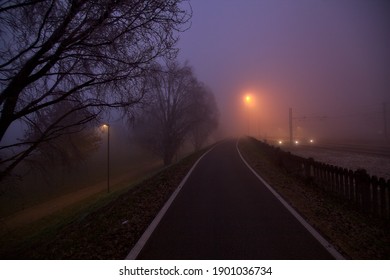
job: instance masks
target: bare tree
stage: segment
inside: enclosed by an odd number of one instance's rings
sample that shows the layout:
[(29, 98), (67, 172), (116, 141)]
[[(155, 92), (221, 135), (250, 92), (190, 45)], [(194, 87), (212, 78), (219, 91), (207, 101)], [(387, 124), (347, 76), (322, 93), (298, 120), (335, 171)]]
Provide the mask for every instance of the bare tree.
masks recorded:
[(198, 83), (193, 89), (193, 94), (191, 95), (193, 106), (191, 114), (193, 119), (193, 125), (189, 133), (189, 139), (192, 143), (196, 152), (201, 149), (212, 133), (218, 128), (219, 116), (219, 111), (214, 96), (210, 90), (203, 83)]
[(169, 62), (166, 68), (157, 65), (154, 72), (150, 74), (147, 88), (148, 92), (148, 102), (136, 127), (136, 132), (143, 143), (163, 158), (164, 164), (168, 165), (172, 162), (173, 158), (190, 133), (194, 129), (200, 129), (202, 123), (208, 121), (207, 115), (201, 115), (204, 111), (202, 107), (211, 93), (207, 91), (196, 79), (191, 69), (188, 65), (181, 66), (177, 63)]
[[(86, 159), (88, 155), (97, 150), (101, 142), (101, 138), (97, 129), (97, 120), (94, 113), (89, 112), (88, 108), (78, 109), (77, 111), (73, 111), (73, 104), (68, 102), (57, 103), (46, 110), (37, 112), (34, 120), (30, 119), (30, 123), (29, 127), (25, 133), (24, 139), (33, 143), (40, 143), (37, 147), (35, 153), (26, 161), (32, 166), (49, 167), (58, 166), (70, 168), (82, 161)], [(51, 131), (51, 135), (46, 137), (43, 142), (40, 139), (45, 130)], [(56, 129), (47, 129), (54, 124), (56, 124)], [(63, 115), (68, 112), (72, 112), (71, 114)], [(91, 119), (94, 121), (89, 121)]]
[[(92, 114), (84, 118), (86, 122), (99, 115), (102, 107), (124, 107), (133, 105), (139, 102), (143, 95), (142, 86), (142, 78), (145, 72), (157, 58), (176, 55), (174, 45), (177, 40), (177, 31), (182, 31), (190, 17), (190, 11), (183, 8), (182, 0), (103, 0), (99, 1), (85, 0), (13, 0), (0, 2), (0, 142), (12, 124), (18, 121), (30, 122), (41, 112), (60, 102), (67, 102), (72, 105), (69, 111), (63, 113), (64, 118), (77, 111), (89, 108)], [(25, 158), (35, 150), (39, 144), (49, 139), (58, 128), (54, 122), (46, 128), (34, 143), (25, 140), (9, 145), (0, 145), (0, 150), (3, 154), (0, 173), (0, 180)], [(12, 152), (17, 146), (17, 154)]]

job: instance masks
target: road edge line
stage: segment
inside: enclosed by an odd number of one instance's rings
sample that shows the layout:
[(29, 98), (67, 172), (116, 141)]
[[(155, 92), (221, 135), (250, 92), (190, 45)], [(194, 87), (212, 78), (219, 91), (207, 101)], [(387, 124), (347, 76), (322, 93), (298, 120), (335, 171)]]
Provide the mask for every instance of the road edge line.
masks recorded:
[(135, 260), (138, 256), (141, 251), (156, 228), (175, 199), (196, 167), (203, 157), (207, 155), (217, 144), (216, 144), (204, 153), (194, 164), (183, 179), (167, 201), (161, 209), (148, 227), (134, 246), (125, 259), (126, 260)]
[(250, 170), (267, 188), (282, 204), (301, 224), (305, 227), (322, 246), (337, 260), (344, 260), (345, 258), (339, 253), (335, 247), (331, 244), (313, 227), (285, 200), (278, 192), (273, 189), (273, 187), (266, 182), (249, 164), (244, 158), (241, 153), (238, 147), (238, 143), (240, 139), (238, 139), (236, 143), (236, 148), (241, 159)]

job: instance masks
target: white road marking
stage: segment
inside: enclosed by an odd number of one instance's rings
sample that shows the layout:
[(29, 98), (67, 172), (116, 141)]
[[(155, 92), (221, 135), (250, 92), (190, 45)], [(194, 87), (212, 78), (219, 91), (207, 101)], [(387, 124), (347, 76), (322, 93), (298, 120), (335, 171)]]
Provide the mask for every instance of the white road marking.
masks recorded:
[(171, 205), (178, 194), (185, 184), (187, 180), (197, 165), (205, 155), (209, 153), (216, 145), (215, 145), (204, 153), (195, 163), (189, 171), (176, 189), (154, 219), (127, 256), (125, 260), (135, 260), (154, 231)]
[(242, 155), (238, 147), (239, 138), (236, 143), (236, 148), (238, 152), (241, 159), (245, 164), (252, 172), (268, 189), (287, 209), (291, 213), (319, 242), (335, 259), (340, 260), (344, 260), (344, 257), (323, 237), (322, 237), (320, 233), (316, 230), (288, 203), (261, 177), (257, 173), (247, 162)]

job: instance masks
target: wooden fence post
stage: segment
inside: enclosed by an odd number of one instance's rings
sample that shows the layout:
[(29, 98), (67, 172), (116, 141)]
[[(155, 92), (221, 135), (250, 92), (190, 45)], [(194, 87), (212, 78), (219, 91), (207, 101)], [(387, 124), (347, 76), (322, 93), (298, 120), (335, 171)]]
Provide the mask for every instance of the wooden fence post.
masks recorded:
[(334, 168), (335, 178), (334, 176), (335, 182), (335, 189), (337, 196), (342, 196), (341, 188), (342, 184), (341, 182), (342, 178), (342, 169), (336, 166)]
[(339, 167), (338, 168), (338, 193), (340, 197), (344, 197), (344, 172), (343, 168)]
[(331, 187), (331, 191), (335, 194), (337, 193), (336, 180), (336, 170), (335, 166), (331, 165), (330, 168), (330, 175)]
[(379, 181), (379, 193), (380, 199), (379, 197), (380, 205), (380, 216), (384, 218), (390, 217), (389, 216), (389, 201), (386, 197), (389, 190), (385, 180), (382, 178), (380, 178)]
[(371, 178), (372, 192), (372, 210), (371, 208), (372, 213), (376, 216), (380, 216), (379, 199), (379, 189), (378, 191), (379, 185), (379, 181), (377, 177), (376, 176), (372, 176)]
[(308, 159), (304, 161), (305, 167), (305, 175), (306, 179), (311, 181), (312, 180), (314, 176), (314, 171), (313, 173), (315, 166), (314, 168), (315, 162), (313, 158), (308, 158)]
[(331, 175), (330, 166), (329, 164), (326, 164), (325, 169), (325, 173), (326, 171), (325, 175), (326, 187), (328, 191), (332, 191), (331, 179)]
[(349, 193), (348, 195), (350, 200), (353, 204), (357, 203), (356, 194), (356, 181), (354, 176), (354, 172), (351, 170), (349, 170), (348, 173), (349, 189)]
[(385, 217), (383, 218), (390, 219), (390, 178), (385, 185), (385, 192), (386, 196), (385, 200), (386, 206), (386, 211), (384, 216)]
[(387, 191), (387, 215), (385, 217), (389, 219), (390, 219), (390, 179), (388, 180), (387, 181), (386, 187)]
[(324, 185), (323, 172), (323, 164), (319, 162), (316, 163), (317, 167), (317, 174), (316, 178), (319, 182), (320, 185), (322, 189), (324, 189)]
[(355, 172), (357, 190), (358, 206), (358, 207), (362, 209), (362, 211), (366, 213), (369, 212), (370, 206), (370, 198), (371, 194), (370, 189), (370, 178), (365, 169), (360, 169)]
[(343, 168), (342, 171), (342, 196), (346, 199), (348, 200), (349, 196), (348, 188), (349, 186), (348, 174), (348, 170), (345, 168)]

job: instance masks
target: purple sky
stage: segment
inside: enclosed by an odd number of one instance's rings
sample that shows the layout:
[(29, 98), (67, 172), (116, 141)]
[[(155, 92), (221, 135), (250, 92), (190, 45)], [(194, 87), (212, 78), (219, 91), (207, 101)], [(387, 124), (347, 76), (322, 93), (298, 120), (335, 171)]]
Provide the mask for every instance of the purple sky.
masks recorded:
[[(292, 107), (296, 116), (328, 116), (327, 120), (317, 125), (314, 120), (303, 124), (301, 129), (315, 131), (314, 127), (334, 127), (334, 123), (347, 123), (350, 116), (361, 125), (362, 120), (366, 120), (369, 133), (380, 133), (381, 126), (380, 115), (384, 102), (390, 102), (390, 2), (375, 0), (297, 0), (293, 1), (281, 0), (235, 0), (192, 0), (191, 5), (193, 10), (192, 27), (182, 35), (179, 44), (181, 61), (188, 60), (193, 67), (198, 78), (209, 86), (217, 97), (225, 130), (242, 127), (245, 117), (242, 96), (249, 92), (256, 97), (256, 112), (252, 116), (253, 125), (261, 127), (262, 135), (285, 134), (288, 128), (288, 108)], [(367, 121), (366, 114), (372, 114)]]

